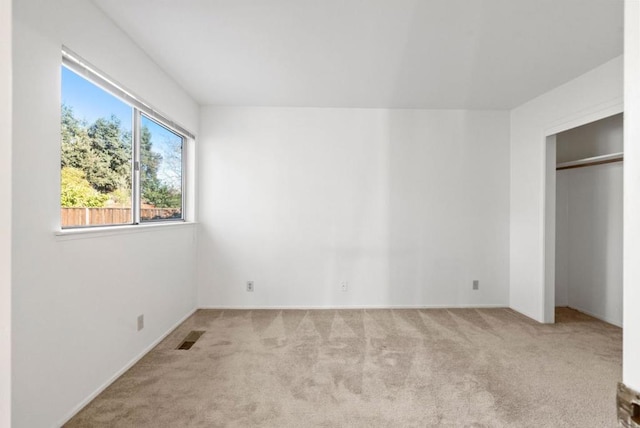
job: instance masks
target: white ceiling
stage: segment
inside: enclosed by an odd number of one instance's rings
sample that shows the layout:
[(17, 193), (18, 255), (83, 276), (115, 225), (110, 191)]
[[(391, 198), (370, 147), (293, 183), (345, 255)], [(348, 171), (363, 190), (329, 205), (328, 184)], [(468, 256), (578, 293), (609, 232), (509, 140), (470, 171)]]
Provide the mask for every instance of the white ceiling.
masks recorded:
[(579, 75), (621, 54), (623, 46), (623, 0), (179, 0), (93, 0), (108, 15), (171, 76), (202, 105), (355, 107), (507, 109), (518, 105)]

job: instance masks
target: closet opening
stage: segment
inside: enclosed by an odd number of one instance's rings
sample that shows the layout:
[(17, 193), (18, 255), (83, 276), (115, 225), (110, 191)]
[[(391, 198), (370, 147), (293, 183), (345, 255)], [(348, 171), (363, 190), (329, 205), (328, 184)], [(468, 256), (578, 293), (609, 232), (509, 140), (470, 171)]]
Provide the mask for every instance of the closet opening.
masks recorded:
[(623, 140), (623, 114), (619, 113), (587, 124), (563, 131), (547, 137), (546, 239), (545, 263), (546, 267), (545, 319), (553, 321), (556, 308), (570, 308), (620, 327), (622, 326), (623, 192), (624, 145)]

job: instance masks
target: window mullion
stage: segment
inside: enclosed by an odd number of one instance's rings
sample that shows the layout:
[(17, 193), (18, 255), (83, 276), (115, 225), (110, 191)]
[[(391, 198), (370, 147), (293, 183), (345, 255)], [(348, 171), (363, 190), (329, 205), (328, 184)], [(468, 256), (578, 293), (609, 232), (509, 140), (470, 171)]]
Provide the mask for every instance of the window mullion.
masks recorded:
[(139, 109), (134, 107), (133, 112), (133, 152), (132, 185), (132, 215), (133, 224), (140, 224), (141, 212), (141, 178), (140, 169), (141, 161), (140, 157), (141, 123), (141, 114)]
[(181, 155), (181, 193), (181, 217), (183, 220), (187, 220), (187, 212), (186, 208), (187, 204), (187, 197), (186, 172), (188, 167), (187, 162), (187, 158), (186, 154), (187, 148), (187, 143), (188, 139), (185, 137), (182, 138)]

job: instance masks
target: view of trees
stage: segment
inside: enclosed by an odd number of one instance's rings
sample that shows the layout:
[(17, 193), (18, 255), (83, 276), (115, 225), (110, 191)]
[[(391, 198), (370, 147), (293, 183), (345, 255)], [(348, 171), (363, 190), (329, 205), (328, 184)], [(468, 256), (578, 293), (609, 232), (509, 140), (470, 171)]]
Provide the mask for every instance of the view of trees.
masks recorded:
[[(97, 207), (112, 206), (129, 207), (131, 200), (131, 163), (132, 143), (131, 132), (123, 129), (118, 117), (100, 118), (90, 125), (76, 117), (71, 107), (63, 105), (61, 123), (62, 129), (61, 186), (61, 207)], [(160, 208), (173, 208), (181, 206), (181, 188), (180, 181), (171, 179), (172, 175), (181, 176), (180, 162), (176, 163), (172, 153), (165, 160), (161, 154), (153, 150), (152, 135), (148, 127), (143, 126), (141, 130), (140, 152), (141, 158), (141, 194), (142, 202)], [(164, 161), (164, 170), (159, 178)]]
[(102, 194), (93, 188), (85, 176), (85, 173), (80, 169), (68, 167), (63, 167), (61, 173), (61, 207), (103, 207), (110, 196)]

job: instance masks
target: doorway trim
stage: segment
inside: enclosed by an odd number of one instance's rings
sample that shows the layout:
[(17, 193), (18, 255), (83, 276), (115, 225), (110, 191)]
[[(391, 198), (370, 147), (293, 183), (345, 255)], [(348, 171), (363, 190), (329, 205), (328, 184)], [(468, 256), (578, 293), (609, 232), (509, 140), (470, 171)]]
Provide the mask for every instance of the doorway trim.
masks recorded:
[(542, 215), (544, 238), (542, 259), (544, 264), (544, 284), (542, 292), (542, 305), (543, 323), (555, 323), (555, 252), (556, 238), (555, 234), (556, 226), (556, 143), (556, 134), (624, 112), (623, 99), (617, 99), (612, 101), (578, 113), (559, 121), (545, 129), (543, 137), (544, 151), (544, 161), (543, 170), (544, 188)]

